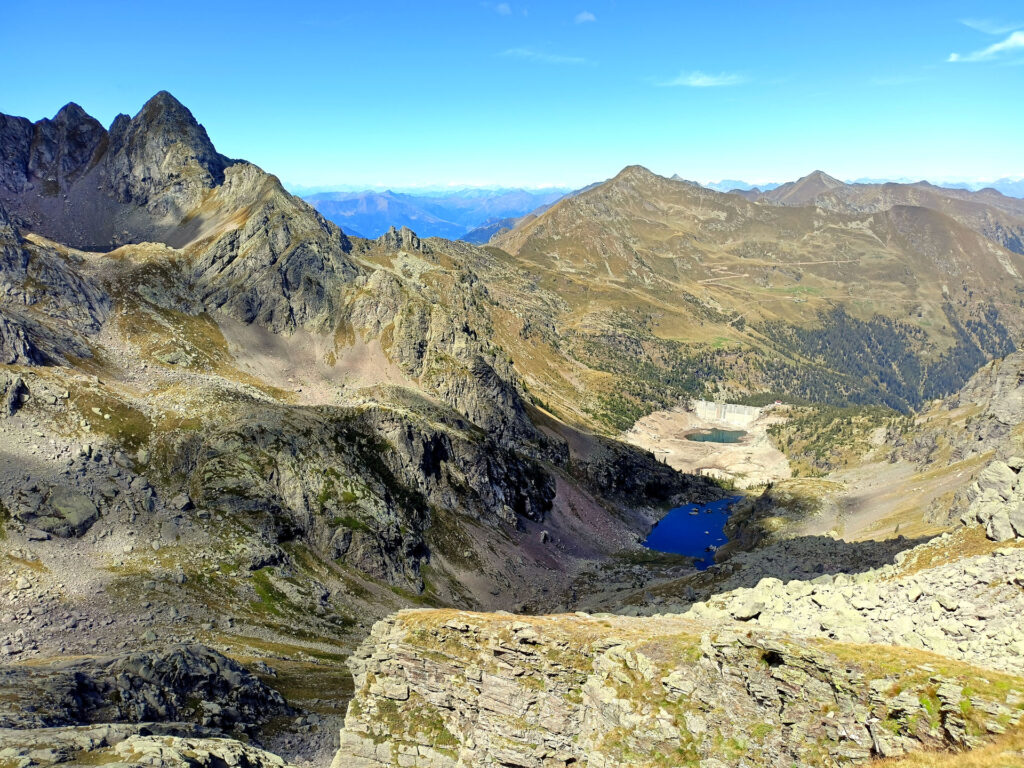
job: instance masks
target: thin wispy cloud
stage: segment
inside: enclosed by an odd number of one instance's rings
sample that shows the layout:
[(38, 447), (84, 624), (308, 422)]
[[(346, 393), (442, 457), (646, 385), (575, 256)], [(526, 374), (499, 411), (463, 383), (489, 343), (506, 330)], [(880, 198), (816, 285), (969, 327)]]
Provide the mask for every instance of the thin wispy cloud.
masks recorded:
[(574, 21), (576, 24), (580, 24), (596, 22), (596, 16), (592, 12), (586, 11), (582, 11), (575, 16)]
[(965, 54), (953, 53), (948, 57), (947, 62), (980, 62), (993, 60), (1013, 51), (1024, 49), (1024, 31), (1015, 31), (1005, 39), (980, 50)]
[(1007, 23), (994, 21), (990, 19), (961, 19), (960, 23), (976, 31), (995, 36), (1002, 35), (1019, 30), (1024, 29), (1024, 22), (1018, 23)]
[(683, 72), (675, 78), (658, 84), (663, 87), (684, 87), (701, 88), (734, 86), (746, 82), (746, 77), (737, 73), (724, 73), (712, 74), (699, 71)]
[(591, 62), (585, 58), (548, 53), (530, 48), (513, 48), (502, 52), (500, 55), (504, 57), (515, 58), (542, 63), (572, 65), (579, 65), (590, 64)]
[(511, 15), (512, 11), (511, 6), (507, 3), (500, 3), (495, 6), (495, 12), (501, 15)]

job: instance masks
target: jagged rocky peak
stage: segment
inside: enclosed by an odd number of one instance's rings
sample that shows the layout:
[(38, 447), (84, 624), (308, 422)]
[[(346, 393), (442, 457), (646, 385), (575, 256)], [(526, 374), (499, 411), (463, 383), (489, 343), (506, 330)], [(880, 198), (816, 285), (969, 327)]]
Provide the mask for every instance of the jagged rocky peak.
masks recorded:
[[(59, 111), (52, 121), (44, 121), (44, 127), (48, 129), (50, 144), (36, 144), (37, 153), (34, 158), (37, 162), (49, 159), (57, 162), (57, 167), (52, 169), (57, 175), (58, 181), (82, 170), (94, 157), (97, 151), (101, 149), (106, 132), (101, 124), (89, 115), (76, 103), (70, 102)], [(42, 154), (48, 149), (57, 149), (57, 155), (51, 159)], [(36, 172), (46, 170), (39, 167)]]
[(106, 137), (106, 131), (100, 123), (91, 117), (78, 105), (72, 102), (62, 107), (53, 119), (43, 119), (33, 124), (25, 118), (0, 115), (0, 184), (11, 192), (18, 193), (36, 187), (41, 195), (56, 195), (63, 180), (74, 176), (90, 163)]
[(189, 110), (165, 90), (149, 100), (133, 118), (119, 114), (108, 131), (78, 104), (68, 103), (52, 118), (31, 122), (25, 118), (0, 115), (0, 201), (26, 222), (27, 228), (76, 247), (103, 248), (144, 240), (158, 240), (201, 202), (208, 190), (224, 182), (226, 168), (235, 162), (217, 153), (208, 135)]
[(391, 225), (388, 231), (379, 237), (376, 242), (391, 250), (422, 251), (424, 248), (422, 242), (415, 232), (404, 226), (398, 229)]
[(186, 176), (208, 188), (219, 185), (224, 182), (224, 170), (233, 162), (217, 152), (205, 129), (185, 106), (167, 91), (161, 91), (150, 99), (132, 120), (116, 119), (110, 131), (110, 148), (115, 188), (122, 202), (146, 203), (150, 195), (162, 180), (166, 183), (178, 183)]

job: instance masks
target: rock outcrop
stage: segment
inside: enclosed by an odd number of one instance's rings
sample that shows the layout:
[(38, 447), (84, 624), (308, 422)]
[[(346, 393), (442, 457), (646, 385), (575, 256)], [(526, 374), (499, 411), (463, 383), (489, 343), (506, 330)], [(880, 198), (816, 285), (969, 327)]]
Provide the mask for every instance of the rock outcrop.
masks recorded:
[(283, 699), (239, 664), (202, 645), (178, 645), (161, 650), (106, 657), (96, 657), (29, 665), (0, 666), (0, 688), (5, 692), (0, 701), (0, 728), (36, 728), (105, 723), (186, 722), (226, 731), (248, 731), (274, 717), (290, 711)]
[(276, 333), (290, 333), (301, 327), (319, 333), (335, 331), (344, 294), (352, 288), (352, 281), (361, 271), (351, 257), (352, 244), (345, 235), (305, 202), (286, 193), (277, 178), (248, 163), (237, 163), (226, 170), (222, 183), (166, 237), (165, 242), (190, 254), (191, 262), (188, 277), (201, 304), (210, 311), (220, 311), (244, 323), (256, 323)]
[(988, 538), (1000, 542), (1024, 538), (1024, 484), (1020, 480), (1020, 473), (1024, 466), (1024, 459), (1016, 456), (1004, 461), (993, 461), (979, 474), (974, 482), (967, 488), (966, 495), (969, 505), (961, 517), (961, 523), (968, 524), (976, 522), (984, 525)]
[(0, 364), (31, 365), (66, 362), (70, 356), (85, 358), (92, 356), (85, 337), (96, 333), (109, 314), (111, 300), (101, 288), (76, 270), (74, 254), (59, 252), (50, 246), (27, 241), (0, 205)]
[(983, 690), (966, 687), (979, 673), (952, 661), (937, 670), (934, 656), (888, 649), (803, 641), (770, 631), (707, 624), (673, 617), (630, 619), (605, 615), (518, 617), (448, 612), (406, 612), (379, 623), (350, 662), (356, 678), (356, 695), (349, 708), (334, 767), (379, 768), (386, 766), (516, 766), (542, 768), (580, 764), (601, 767), (675, 765), (784, 767), (854, 764), (919, 749), (963, 749), (980, 743), (1024, 718), (1024, 680), (993, 673)]
[(327, 559), (348, 563), (367, 574), (394, 584), (422, 589), (420, 567), (432, 555), (425, 542), (433, 510), (453, 510), (489, 526), (517, 526), (519, 518), (540, 521), (551, 508), (555, 493), (555, 479), (539, 462), (519, 456), (472, 427), (451, 418), (429, 420), (410, 410), (403, 412), (380, 407), (355, 410), (335, 408), (311, 409), (252, 404), (245, 418), (229, 419), (204, 435), (165, 444), (161, 449), (173, 472), (189, 479), (191, 498), (202, 507), (241, 516), (271, 545), (302, 536)]
[[(689, 607), (683, 615), (694, 619), (747, 622), (749, 626), (782, 630), (807, 637), (923, 649), (978, 665), (1010, 672), (1021, 669), (1024, 658), (1024, 548), (1014, 547), (908, 572), (903, 567), (918, 562), (928, 562), (948, 547), (955, 551), (957, 544), (949, 534), (896, 555), (896, 564), (852, 574), (827, 574), (806, 580), (764, 578), (754, 587), (727, 590), (724, 583), (713, 597)], [(656, 610), (674, 610), (671, 605), (659, 605)]]
[(14, 415), (20, 408), (29, 394), (22, 377), (5, 373), (0, 373), (0, 417), (9, 417)]
[(102, 725), (14, 730), (0, 729), (0, 759), (11, 761), (16, 765), (43, 768), (60, 765), (111, 764), (133, 768), (160, 768), (164, 766), (195, 768), (289, 768), (287, 763), (279, 756), (237, 740), (218, 737), (215, 732), (185, 724), (146, 723), (139, 725)]
[[(890, 435), (891, 440), (895, 443), (897, 456), (925, 466), (942, 457), (951, 464), (994, 450), (1003, 461), (1012, 457), (1021, 449), (1013, 441), (1013, 428), (1024, 421), (1024, 352), (1015, 352), (987, 364), (977, 371), (959, 391), (944, 399), (925, 422), (908, 435)], [(951, 429), (949, 419), (962, 412), (969, 414)], [(956, 514), (941, 523), (951, 523), (957, 518)]]

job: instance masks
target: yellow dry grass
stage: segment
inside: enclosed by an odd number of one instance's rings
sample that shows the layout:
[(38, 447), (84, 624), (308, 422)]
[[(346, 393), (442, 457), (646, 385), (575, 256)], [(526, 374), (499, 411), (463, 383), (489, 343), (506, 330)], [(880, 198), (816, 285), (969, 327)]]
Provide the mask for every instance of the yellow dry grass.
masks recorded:
[(919, 548), (903, 564), (899, 573), (901, 577), (913, 574), (945, 564), (981, 555), (989, 554), (997, 549), (1007, 547), (1024, 548), (1024, 542), (995, 542), (988, 539), (981, 525), (955, 529), (947, 541)]
[(877, 761), (872, 764), (873, 768), (1024, 768), (1024, 730), (1018, 729), (1005, 735), (990, 745), (980, 747), (965, 753), (950, 753), (918, 752), (903, 757)]

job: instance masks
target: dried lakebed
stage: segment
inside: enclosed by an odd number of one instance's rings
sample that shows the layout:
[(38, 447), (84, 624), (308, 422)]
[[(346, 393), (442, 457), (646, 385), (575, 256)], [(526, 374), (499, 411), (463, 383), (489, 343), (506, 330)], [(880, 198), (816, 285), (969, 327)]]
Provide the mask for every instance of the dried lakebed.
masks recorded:
[[(787, 458), (772, 442), (767, 432), (768, 427), (784, 419), (771, 408), (753, 408), (731, 404), (719, 404), (697, 401), (692, 410), (682, 407), (652, 413), (636, 422), (631, 429), (620, 436), (624, 441), (650, 451), (670, 466), (681, 472), (715, 477), (731, 482), (735, 488), (742, 489), (790, 478), (792, 474)], [(739, 408), (743, 413), (731, 413)]]

